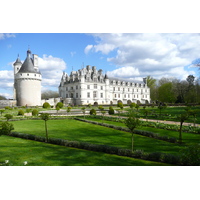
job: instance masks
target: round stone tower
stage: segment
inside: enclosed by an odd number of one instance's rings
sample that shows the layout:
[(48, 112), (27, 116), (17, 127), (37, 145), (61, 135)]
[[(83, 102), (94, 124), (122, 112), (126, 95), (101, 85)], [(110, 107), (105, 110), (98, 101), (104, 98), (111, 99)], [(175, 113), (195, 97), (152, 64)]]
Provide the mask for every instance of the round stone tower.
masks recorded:
[(40, 72), (38, 68), (38, 56), (36, 55), (32, 55), (30, 50), (27, 51), (27, 56), (23, 64), (21, 62), (19, 58), (18, 56), (18, 58), (14, 64), (14, 97), (16, 97), (17, 102), (17, 106), (40, 106), (41, 104), (41, 83), (42, 77)]

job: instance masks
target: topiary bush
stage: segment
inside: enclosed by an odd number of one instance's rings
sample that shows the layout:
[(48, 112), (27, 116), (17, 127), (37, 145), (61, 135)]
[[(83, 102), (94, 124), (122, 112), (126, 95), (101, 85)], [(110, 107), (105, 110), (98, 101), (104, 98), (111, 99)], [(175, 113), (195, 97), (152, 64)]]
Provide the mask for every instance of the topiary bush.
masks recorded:
[(24, 111), (23, 110), (19, 110), (18, 112), (18, 116), (19, 115), (23, 116), (24, 115)]
[(114, 110), (112, 106), (110, 106), (109, 109), (108, 114), (110, 115), (114, 114)]
[(33, 109), (32, 112), (32, 116), (38, 116), (39, 112), (37, 109)]
[(2, 122), (0, 125), (0, 135), (5, 134), (6, 135), (10, 134), (13, 129), (14, 131), (14, 127), (13, 124), (12, 124), (8, 122)]
[(63, 108), (63, 103), (62, 102), (58, 102), (56, 105), (56, 107)]
[(90, 115), (96, 115), (96, 110), (95, 109), (91, 109), (90, 111)]
[(51, 107), (49, 103), (48, 102), (44, 102), (46, 103), (43, 103), (43, 108), (45, 108), (46, 109)]

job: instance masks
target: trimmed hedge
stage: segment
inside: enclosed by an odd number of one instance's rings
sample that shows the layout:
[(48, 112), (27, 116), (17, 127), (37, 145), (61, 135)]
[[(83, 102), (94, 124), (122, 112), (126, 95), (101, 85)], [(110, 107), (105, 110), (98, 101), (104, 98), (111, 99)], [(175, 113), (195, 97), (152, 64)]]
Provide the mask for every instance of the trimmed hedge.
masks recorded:
[[(144, 136), (149, 137), (156, 139), (162, 140), (172, 143), (177, 143), (177, 139), (175, 137), (161, 136), (157, 133), (155, 133), (147, 131), (139, 130), (135, 129), (134, 132), (136, 134)], [(113, 125), (103, 123), (103, 124), (100, 122), (92, 121), (79, 118), (74, 117), (76, 118), (73, 119), (85, 122), (94, 124), (104, 126), (110, 128), (111, 128), (122, 131), (129, 132), (131, 131), (127, 128)]]
[[(58, 138), (49, 138), (48, 143), (58, 145), (69, 147), (71, 147), (81, 149), (92, 151), (101, 152), (110, 154), (114, 154), (120, 156), (132, 157), (133, 158), (148, 160), (152, 161), (161, 162), (177, 165), (183, 165), (180, 161), (179, 157), (174, 155), (161, 153), (159, 152), (149, 153), (145, 153), (141, 150), (135, 150), (133, 153), (131, 150), (127, 149), (119, 149), (121, 148), (105, 145), (91, 144), (91, 143), (76, 141), (71, 141)], [(16, 132), (10, 132), (9, 136), (21, 138), (26, 139), (33, 140), (41, 142), (45, 142), (45, 137), (22, 133)]]

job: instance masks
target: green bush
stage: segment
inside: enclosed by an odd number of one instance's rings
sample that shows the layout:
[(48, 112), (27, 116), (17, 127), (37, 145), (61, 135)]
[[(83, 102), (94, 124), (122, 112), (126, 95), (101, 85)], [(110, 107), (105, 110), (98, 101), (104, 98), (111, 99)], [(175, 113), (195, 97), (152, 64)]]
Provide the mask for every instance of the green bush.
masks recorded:
[(90, 115), (96, 115), (96, 110), (95, 109), (91, 109), (90, 111)]
[(38, 116), (39, 112), (37, 109), (33, 109), (32, 112), (32, 116)]
[(56, 105), (56, 107), (63, 108), (63, 103), (62, 102), (58, 102)]
[(0, 125), (0, 135), (5, 134), (6, 135), (10, 134), (13, 129), (14, 131), (14, 127), (13, 124), (12, 124), (8, 122), (2, 122)]
[(7, 120), (8, 121), (13, 118), (13, 115), (9, 114), (7, 114), (4, 116)]
[(49, 103), (48, 102), (44, 102), (46, 103), (43, 103), (43, 108), (45, 108), (46, 109), (51, 107)]
[(114, 113), (114, 109), (112, 107), (108, 109), (110, 110), (108, 111), (109, 115), (115, 114)]
[(24, 111), (23, 110), (19, 110), (18, 113), (18, 115), (22, 115), (23, 116), (24, 115)]

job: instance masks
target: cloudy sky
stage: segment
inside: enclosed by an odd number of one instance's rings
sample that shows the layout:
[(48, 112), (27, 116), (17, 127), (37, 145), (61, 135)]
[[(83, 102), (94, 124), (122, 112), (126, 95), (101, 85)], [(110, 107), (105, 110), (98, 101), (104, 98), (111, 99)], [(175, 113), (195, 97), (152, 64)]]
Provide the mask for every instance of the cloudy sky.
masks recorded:
[(103, 69), (103, 72), (108, 74), (109, 77), (116, 77), (130, 79), (135, 79), (139, 80), (149, 75), (155, 78), (168, 77), (175, 77), (180, 79), (184, 79), (189, 75), (199, 76), (197, 69), (191, 63), (200, 57), (200, 34), (196, 33), (193, 34), (187, 33), (178, 34), (172, 33), (163, 34), (159, 33), (98, 33), (49, 33), (0, 33), (0, 94), (4, 95), (12, 99), (13, 81), (13, 65), (19, 53), (20, 60), (24, 61), (26, 57), (26, 52), (29, 47), (33, 54), (39, 55), (39, 67), (43, 76), (42, 85), (42, 90), (50, 89), (57, 91), (63, 70), (68, 74), (73, 70), (77, 70), (88, 65), (95, 66), (99, 69)]

